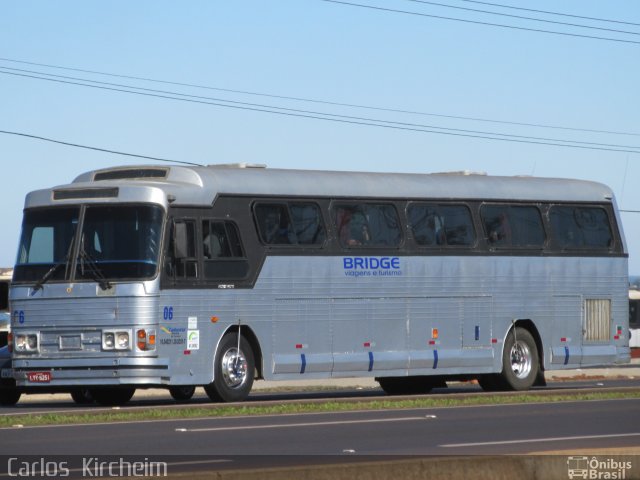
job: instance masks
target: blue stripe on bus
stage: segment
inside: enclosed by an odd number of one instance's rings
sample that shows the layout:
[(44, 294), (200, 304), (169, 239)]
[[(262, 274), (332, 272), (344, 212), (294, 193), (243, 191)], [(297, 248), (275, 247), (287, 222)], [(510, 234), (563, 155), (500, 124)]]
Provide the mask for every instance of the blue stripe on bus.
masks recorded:
[(566, 346), (564, 347), (565, 353), (564, 365), (567, 365), (569, 362), (569, 350), (568, 346)]
[(434, 360), (433, 369), (435, 369), (437, 368), (438, 360), (438, 355), (437, 350), (434, 350), (433, 352), (434, 356)]
[(373, 370), (374, 360), (373, 352), (369, 351), (371, 352), (368, 352), (369, 358), (369, 364), (368, 371), (372, 371)]
[(475, 327), (475, 340), (478, 341), (480, 336), (480, 328), (477, 324)]
[(300, 374), (304, 374), (305, 373), (306, 365), (306, 358), (305, 354), (301, 354), (301, 365)]

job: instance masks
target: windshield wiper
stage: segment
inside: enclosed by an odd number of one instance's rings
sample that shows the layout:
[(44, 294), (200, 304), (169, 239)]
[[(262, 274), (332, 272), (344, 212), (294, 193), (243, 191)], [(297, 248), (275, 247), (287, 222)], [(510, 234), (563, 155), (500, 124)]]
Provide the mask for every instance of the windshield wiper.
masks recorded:
[(111, 288), (111, 284), (106, 278), (100, 269), (95, 259), (89, 255), (86, 251), (84, 247), (84, 236), (81, 241), (81, 247), (79, 253), (79, 257), (81, 270), (81, 274), (84, 276), (85, 272), (84, 268), (85, 264), (89, 267), (88, 270), (91, 275), (91, 278), (98, 282), (98, 284), (102, 290), (106, 290)]
[(44, 284), (50, 279), (58, 268), (63, 265), (67, 264), (68, 258), (66, 261), (58, 263), (54, 265), (35, 283), (31, 292), (31, 295), (34, 295), (38, 290), (42, 289)]
[(70, 257), (73, 245), (73, 241), (72, 241), (66, 254), (62, 261), (55, 264), (35, 283), (32, 290), (30, 294), (31, 296), (35, 294), (38, 290), (42, 289), (44, 284), (50, 279), (60, 266), (65, 265), (65, 278)]

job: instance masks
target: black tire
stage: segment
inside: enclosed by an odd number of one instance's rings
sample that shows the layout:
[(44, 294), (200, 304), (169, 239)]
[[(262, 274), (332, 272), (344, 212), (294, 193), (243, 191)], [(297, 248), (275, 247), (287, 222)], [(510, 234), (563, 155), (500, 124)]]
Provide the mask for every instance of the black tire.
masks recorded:
[(71, 397), (76, 404), (82, 405), (86, 405), (94, 403), (94, 399), (89, 389), (83, 388), (75, 389), (70, 392)]
[(237, 402), (245, 400), (251, 391), (255, 374), (255, 364), (253, 352), (247, 340), (241, 336), (239, 359), (237, 354), (238, 334), (233, 332), (225, 335), (222, 339), (215, 356), (214, 365), (214, 381), (204, 387), (207, 394), (212, 401), (221, 402)]
[(97, 403), (104, 406), (117, 406), (126, 404), (134, 395), (136, 389), (131, 387), (99, 387), (90, 389), (89, 392)]
[(0, 388), (0, 406), (12, 406), (18, 403), (18, 402), (22, 394), (14, 388)]
[(496, 382), (499, 388), (503, 390), (516, 391), (528, 390), (535, 382), (540, 368), (539, 357), (537, 347), (533, 337), (526, 329), (519, 327), (515, 327), (507, 336), (504, 347), (502, 362), (503, 367), (500, 375)]
[(172, 398), (178, 402), (186, 402), (190, 400), (193, 396), (195, 392), (196, 386), (175, 386), (169, 387), (169, 392)]
[(433, 381), (429, 376), (415, 376), (411, 377), (380, 377), (376, 379), (386, 394), (391, 395), (408, 395), (427, 394), (436, 386)]
[(489, 374), (478, 377), (478, 382), (482, 389), (488, 392), (503, 391), (507, 390), (503, 379), (501, 374)]

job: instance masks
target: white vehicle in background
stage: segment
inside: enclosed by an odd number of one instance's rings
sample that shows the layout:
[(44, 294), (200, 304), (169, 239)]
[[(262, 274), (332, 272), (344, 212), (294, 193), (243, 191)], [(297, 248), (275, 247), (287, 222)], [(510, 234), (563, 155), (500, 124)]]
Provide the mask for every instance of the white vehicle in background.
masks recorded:
[(630, 347), (636, 351), (632, 351), (632, 356), (640, 356), (640, 277), (630, 277), (629, 296), (629, 315)]
[(13, 272), (13, 268), (0, 268), (0, 347), (4, 347), (7, 343), (10, 324), (10, 311), (8, 299), (10, 285)]

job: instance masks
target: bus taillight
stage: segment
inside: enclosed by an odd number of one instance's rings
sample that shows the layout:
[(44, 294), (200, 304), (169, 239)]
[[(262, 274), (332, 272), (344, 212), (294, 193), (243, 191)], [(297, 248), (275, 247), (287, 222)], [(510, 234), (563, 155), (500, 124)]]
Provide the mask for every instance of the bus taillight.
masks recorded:
[(140, 351), (150, 351), (155, 350), (156, 338), (155, 330), (151, 330), (147, 332), (145, 329), (139, 329), (137, 332), (137, 346)]

